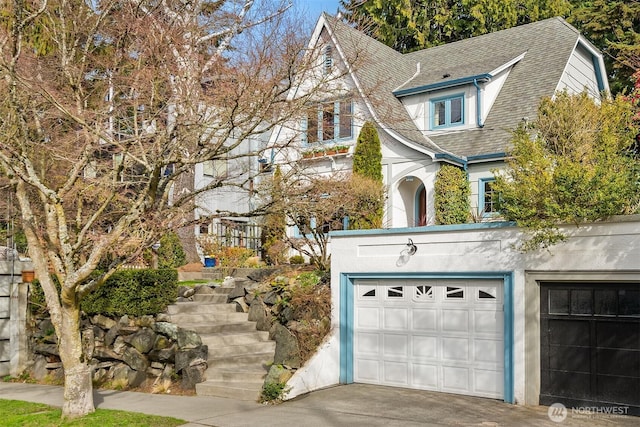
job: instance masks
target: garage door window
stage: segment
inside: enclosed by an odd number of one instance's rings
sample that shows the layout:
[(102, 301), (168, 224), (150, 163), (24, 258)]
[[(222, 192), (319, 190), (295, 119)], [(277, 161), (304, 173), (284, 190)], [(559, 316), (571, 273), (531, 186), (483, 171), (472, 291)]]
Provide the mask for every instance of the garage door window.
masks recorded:
[(594, 296), (595, 302), (595, 314), (602, 316), (615, 316), (617, 313), (617, 297), (618, 291), (614, 290), (595, 290)]
[(478, 294), (477, 296), (479, 300), (493, 300), (497, 299), (498, 295), (497, 294), (497, 287), (493, 286), (494, 287), (482, 287), (478, 289)]
[(627, 316), (640, 317), (640, 291), (632, 290), (620, 290), (618, 294), (619, 311), (619, 315), (623, 316)]
[(464, 297), (464, 289), (459, 287), (447, 287), (446, 290), (446, 299), (463, 299)]
[(640, 317), (640, 291), (628, 289), (550, 289), (548, 302), (549, 308), (549, 314), (558, 315), (568, 315), (625, 316)]
[(419, 301), (428, 301), (433, 300), (434, 296), (434, 290), (432, 286), (425, 285), (415, 286), (415, 296), (414, 300)]
[(376, 296), (376, 287), (371, 285), (360, 285), (359, 288), (359, 299), (368, 299), (375, 298)]
[(387, 291), (387, 296), (390, 298), (403, 298), (404, 296), (404, 290), (402, 286), (398, 287), (389, 287)]

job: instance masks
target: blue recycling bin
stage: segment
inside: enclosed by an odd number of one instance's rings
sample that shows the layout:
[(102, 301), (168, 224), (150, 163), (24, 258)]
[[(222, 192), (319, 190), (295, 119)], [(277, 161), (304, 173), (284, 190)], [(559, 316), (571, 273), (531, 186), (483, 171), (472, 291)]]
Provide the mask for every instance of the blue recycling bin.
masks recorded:
[(216, 265), (216, 258), (212, 257), (204, 257), (204, 266), (207, 267), (215, 267)]

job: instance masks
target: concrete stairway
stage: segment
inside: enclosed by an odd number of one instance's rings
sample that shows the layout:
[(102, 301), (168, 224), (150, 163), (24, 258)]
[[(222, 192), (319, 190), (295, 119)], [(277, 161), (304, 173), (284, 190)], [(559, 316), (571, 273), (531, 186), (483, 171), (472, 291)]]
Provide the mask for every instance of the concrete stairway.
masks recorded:
[(248, 322), (248, 313), (236, 312), (236, 304), (227, 304), (227, 295), (235, 286), (222, 286), (214, 288), (214, 294), (195, 294), (192, 302), (179, 302), (168, 307), (169, 320), (182, 328), (196, 331), (208, 347), (208, 368), (205, 373), (206, 381), (196, 385), (196, 395), (224, 397), (255, 401), (259, 399), (264, 379), (273, 360), (275, 349), (275, 342), (268, 339), (268, 331), (256, 331), (256, 322)]

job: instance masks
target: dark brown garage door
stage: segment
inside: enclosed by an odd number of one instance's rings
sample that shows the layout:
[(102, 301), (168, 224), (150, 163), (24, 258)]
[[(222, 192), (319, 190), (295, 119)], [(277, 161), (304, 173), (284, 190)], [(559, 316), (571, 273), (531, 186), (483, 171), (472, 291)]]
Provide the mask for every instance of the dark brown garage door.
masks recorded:
[(617, 406), (628, 407), (628, 414), (640, 415), (640, 283), (563, 283), (541, 283), (541, 386), (540, 403), (546, 405), (558, 402), (568, 407), (604, 407)]

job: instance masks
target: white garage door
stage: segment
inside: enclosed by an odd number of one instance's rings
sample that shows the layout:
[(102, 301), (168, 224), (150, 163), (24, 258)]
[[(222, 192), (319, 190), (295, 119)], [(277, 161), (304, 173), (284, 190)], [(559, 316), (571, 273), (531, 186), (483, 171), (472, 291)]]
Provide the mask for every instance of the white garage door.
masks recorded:
[(354, 339), (354, 382), (413, 388), (503, 399), (504, 357), (503, 318), (503, 296), (502, 281), (484, 280), (436, 280), (404, 281), (400, 280), (372, 281), (361, 280), (355, 282)]

